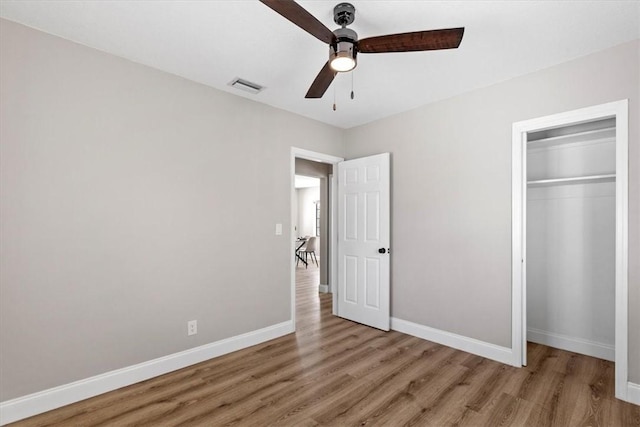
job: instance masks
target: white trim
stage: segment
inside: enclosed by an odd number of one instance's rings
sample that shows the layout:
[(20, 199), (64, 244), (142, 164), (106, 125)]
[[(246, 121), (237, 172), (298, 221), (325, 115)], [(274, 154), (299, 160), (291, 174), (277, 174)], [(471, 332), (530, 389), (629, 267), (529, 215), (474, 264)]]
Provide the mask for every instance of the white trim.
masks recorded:
[(318, 162), (332, 164), (336, 164), (344, 160), (344, 158), (317, 152), (300, 148), (295, 147), (291, 147), (291, 151), (294, 158), (300, 158)]
[(615, 396), (622, 400), (628, 400), (628, 221), (628, 99), (543, 117), (514, 123), (512, 129), (512, 348), (515, 359), (521, 366), (526, 364), (526, 281), (526, 234), (524, 230), (526, 226), (526, 143), (527, 133), (570, 124), (576, 124), (614, 116), (616, 120), (616, 214), (615, 321)]
[[(291, 236), (295, 235), (294, 225), (295, 221), (294, 196), (295, 198), (295, 159), (298, 158), (335, 165), (344, 160), (343, 158), (312, 151), (295, 147), (291, 147), (290, 164), (290, 212)], [(335, 197), (335, 177), (331, 176), (331, 211), (329, 214), (331, 219), (329, 232), (330, 236), (329, 249), (331, 260), (329, 263), (328, 274), (329, 282), (327, 290), (331, 289), (334, 278), (337, 277), (336, 264), (337, 257), (336, 252), (333, 248), (337, 248), (337, 244), (336, 225), (333, 219), (337, 219)], [(290, 283), (291, 289), (290, 296), (291, 318), (295, 329), (295, 260), (291, 255), (290, 260)], [(293, 254), (295, 250), (294, 246), (295, 242), (290, 237), (291, 245), (289, 253)], [(335, 303), (335, 295), (333, 299)]]
[(319, 292), (324, 293), (329, 293), (329, 286), (325, 284), (320, 284), (319, 287)]
[(628, 254), (628, 100), (623, 100), (611, 106), (616, 115), (616, 244), (616, 275), (615, 308), (616, 312), (615, 321), (615, 394), (618, 399), (628, 400), (626, 383), (628, 382)]
[(606, 344), (582, 339), (532, 328), (527, 329), (527, 340), (536, 343), (577, 353), (588, 355), (594, 357), (611, 361), (615, 361), (615, 349), (614, 345)]
[(631, 382), (627, 382), (627, 401), (634, 404), (639, 405), (640, 405), (640, 384), (636, 384)]
[(518, 124), (514, 124), (512, 131), (512, 252), (512, 338), (511, 342), (514, 359), (512, 363), (516, 366), (526, 366), (527, 362), (526, 341), (526, 318), (523, 318), (522, 313), (526, 313), (526, 272), (524, 263), (526, 248), (526, 234), (523, 229), (526, 219), (526, 200), (523, 196), (526, 192), (526, 163), (525, 159), (526, 135)]
[(0, 403), (0, 426), (54, 409), (123, 387), (155, 377), (226, 354), (271, 340), (293, 332), (293, 324), (290, 320), (281, 323), (257, 330), (148, 361), (35, 393)]
[(338, 311), (337, 307), (338, 277), (338, 254), (337, 247), (338, 235), (337, 233), (338, 227), (336, 222), (338, 217), (337, 212), (337, 205), (338, 201), (337, 196), (337, 175), (335, 174), (330, 175), (331, 195), (331, 206), (335, 207), (331, 211), (331, 230), (330, 228), (332, 246), (330, 249), (331, 266), (335, 266), (331, 269), (330, 276), (330, 291), (333, 295), (332, 302), (332, 314), (337, 317)]
[(391, 329), (400, 332), (450, 347), (486, 358), (503, 363), (512, 365), (514, 360), (513, 353), (511, 348), (496, 345), (468, 337), (418, 324), (408, 321), (392, 317), (391, 320)]

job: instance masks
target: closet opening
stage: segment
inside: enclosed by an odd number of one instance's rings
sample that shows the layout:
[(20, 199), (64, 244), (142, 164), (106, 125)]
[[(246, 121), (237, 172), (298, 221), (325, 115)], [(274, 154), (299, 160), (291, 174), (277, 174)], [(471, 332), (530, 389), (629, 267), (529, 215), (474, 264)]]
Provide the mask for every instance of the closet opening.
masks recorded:
[(628, 339), (627, 288), (627, 183), (628, 131), (627, 100), (516, 123), (513, 127), (513, 342), (514, 366), (527, 365), (527, 341), (615, 362), (616, 397), (627, 401), (627, 343)]
[(615, 117), (527, 133), (527, 147), (526, 252), (527, 256), (526, 333), (527, 341), (607, 360), (614, 361), (615, 323)]

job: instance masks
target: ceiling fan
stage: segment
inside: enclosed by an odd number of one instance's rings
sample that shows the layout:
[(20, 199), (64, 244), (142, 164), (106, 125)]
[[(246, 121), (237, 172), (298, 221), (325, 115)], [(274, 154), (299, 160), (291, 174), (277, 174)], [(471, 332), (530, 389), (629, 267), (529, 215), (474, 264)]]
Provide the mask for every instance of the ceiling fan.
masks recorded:
[(264, 4), (310, 34), (329, 45), (329, 59), (316, 77), (304, 98), (321, 98), (329, 87), (338, 72), (347, 72), (353, 70), (357, 64), (357, 53), (376, 53), (422, 51), (448, 49), (456, 48), (460, 45), (464, 31), (464, 27), (403, 33), (372, 37), (359, 40), (356, 32), (346, 27), (355, 21), (355, 7), (349, 3), (339, 3), (334, 8), (334, 22), (342, 27), (333, 32), (301, 6), (292, 0), (259, 0)]

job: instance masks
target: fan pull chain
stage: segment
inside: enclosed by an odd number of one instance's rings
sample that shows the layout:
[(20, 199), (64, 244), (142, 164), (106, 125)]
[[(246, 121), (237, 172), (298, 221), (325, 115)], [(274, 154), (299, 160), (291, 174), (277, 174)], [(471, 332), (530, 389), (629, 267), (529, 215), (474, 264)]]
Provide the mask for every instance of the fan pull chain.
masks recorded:
[(351, 82), (351, 91), (350, 96), (353, 101), (354, 97), (354, 71), (352, 71), (351, 74), (352, 77)]
[(336, 111), (336, 91), (335, 86), (334, 84), (333, 91), (333, 111)]

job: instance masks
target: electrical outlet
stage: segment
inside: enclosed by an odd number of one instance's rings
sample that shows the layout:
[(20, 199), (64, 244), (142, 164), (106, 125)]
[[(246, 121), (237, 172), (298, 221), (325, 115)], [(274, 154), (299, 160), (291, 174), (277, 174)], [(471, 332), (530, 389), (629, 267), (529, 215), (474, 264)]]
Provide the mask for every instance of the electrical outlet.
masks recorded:
[(197, 334), (197, 320), (190, 320), (192, 321), (188, 321), (187, 329), (188, 335), (189, 336)]

